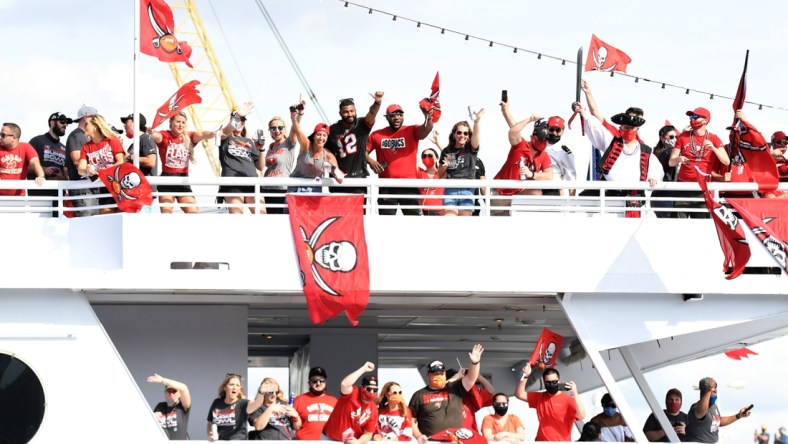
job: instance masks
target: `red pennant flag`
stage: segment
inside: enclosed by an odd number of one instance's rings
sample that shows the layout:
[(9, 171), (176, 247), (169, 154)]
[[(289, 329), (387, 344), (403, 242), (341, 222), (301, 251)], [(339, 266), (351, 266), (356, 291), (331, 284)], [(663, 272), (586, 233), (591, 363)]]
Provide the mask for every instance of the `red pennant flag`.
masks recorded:
[(437, 123), (441, 115), (441, 110), (439, 100), (439, 94), (440, 90), (439, 83), (439, 72), (437, 72), (432, 84), (430, 96), (429, 98), (422, 99), (419, 103), (420, 108), (426, 111), (433, 110), (432, 119), (433, 123)]
[(474, 430), (467, 428), (450, 428), (430, 436), (430, 440), (446, 442), (451, 442), (459, 444), (488, 444), (488, 440), (484, 438), (482, 434)]
[(141, 0), (140, 50), (143, 53), (155, 57), (164, 62), (172, 63), (181, 61), (192, 67), (189, 59), (193, 50), (186, 41), (178, 41), (173, 34), (174, 22), (172, 11), (164, 0)]
[(196, 87), (201, 83), (197, 80), (193, 80), (181, 86), (157, 111), (151, 128), (155, 128), (168, 119), (182, 111), (191, 104), (199, 103), (203, 102)]
[(150, 206), (152, 203), (152, 188), (142, 172), (132, 164), (127, 161), (122, 164), (101, 170), (98, 174), (100, 178), (116, 202), (120, 211), (130, 213), (137, 213), (145, 206)]
[(529, 363), (533, 366), (537, 366), (541, 369), (554, 367), (563, 343), (563, 337), (554, 332), (553, 332), (546, 328), (545, 327), (529, 359)]
[(589, 51), (585, 67), (585, 71), (592, 71), (617, 72), (626, 73), (627, 66), (632, 60), (626, 53), (602, 41), (593, 33), (589, 47)]
[(724, 255), (723, 272), (729, 274), (725, 279), (733, 279), (740, 276), (751, 256), (751, 252), (743, 231), (736, 216), (727, 208), (714, 200), (707, 186), (708, 175), (702, 172), (696, 165), (689, 163), (695, 170), (695, 175), (700, 187), (708, 210), (715, 225), (720, 245)]
[(788, 242), (788, 206), (781, 199), (726, 199), (735, 209), (743, 220), (777, 264), (784, 272), (788, 273), (786, 257), (788, 253)]
[[(734, 100), (732, 106), (734, 113), (739, 110), (743, 108), (746, 98), (746, 80), (749, 54), (749, 50), (747, 50), (746, 53), (744, 66), (743, 70)], [(736, 126), (738, 122), (736, 121), (738, 120), (734, 115), (734, 118), (732, 126)]]
[(728, 357), (735, 360), (740, 360), (743, 358), (747, 358), (751, 355), (759, 355), (757, 353), (745, 347), (746, 348), (740, 348), (723, 353)]
[(311, 321), (319, 325), (344, 311), (353, 326), (357, 325), (357, 317), (361, 315), (368, 304), (370, 288), (368, 258), (363, 219), (363, 195), (323, 195), (289, 194), (286, 196), (303, 286)]

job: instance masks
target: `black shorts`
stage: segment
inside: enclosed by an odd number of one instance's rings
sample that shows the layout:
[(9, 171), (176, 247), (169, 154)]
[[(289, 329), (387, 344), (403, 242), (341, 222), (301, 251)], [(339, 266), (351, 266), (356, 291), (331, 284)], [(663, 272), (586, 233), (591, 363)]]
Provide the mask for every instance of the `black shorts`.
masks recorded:
[[(159, 194), (176, 193), (194, 193), (189, 185), (158, 185), (157, 190)], [(188, 173), (162, 173), (161, 176), (166, 177), (188, 177)]]
[(239, 195), (243, 194), (252, 195), (255, 193), (255, 186), (228, 185), (224, 185), (219, 187), (219, 193), (230, 195)]

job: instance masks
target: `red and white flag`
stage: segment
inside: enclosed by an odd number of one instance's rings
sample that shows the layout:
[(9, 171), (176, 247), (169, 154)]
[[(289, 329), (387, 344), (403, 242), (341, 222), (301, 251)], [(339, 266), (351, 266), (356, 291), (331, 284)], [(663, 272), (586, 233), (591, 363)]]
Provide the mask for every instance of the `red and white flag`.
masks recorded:
[(164, 62), (172, 63), (181, 61), (192, 67), (189, 59), (193, 50), (186, 41), (178, 41), (173, 34), (174, 22), (172, 11), (164, 0), (141, 0), (140, 21), (140, 52), (155, 57)]
[(156, 128), (161, 124), (185, 109), (189, 105), (203, 102), (196, 88), (200, 83), (198, 80), (192, 80), (179, 88), (157, 111), (151, 128)]
[(732, 205), (749, 228), (783, 272), (788, 273), (786, 256), (788, 252), (788, 212), (788, 207), (782, 199), (731, 199), (725, 200)]
[(460, 444), (488, 444), (487, 439), (480, 433), (478, 431), (462, 427), (464, 428), (449, 428), (435, 434), (431, 435), (429, 439), (434, 441), (449, 442)]
[(757, 355), (759, 354), (745, 347), (723, 353), (728, 357), (735, 360), (740, 360), (743, 358), (749, 358), (749, 355)]
[(132, 164), (127, 161), (119, 165), (110, 167), (102, 170), (98, 172), (99, 177), (115, 200), (120, 211), (130, 213), (138, 213), (143, 207), (152, 205), (152, 188), (143, 173)]
[(545, 327), (529, 359), (529, 363), (533, 366), (537, 366), (541, 369), (554, 367), (563, 343), (563, 337)]
[(731, 132), (729, 148), (731, 182), (757, 182), (759, 187), (758, 191), (765, 194), (772, 193), (777, 189), (779, 180), (776, 162), (770, 153), (770, 148), (764, 136), (748, 122), (739, 120)]
[(419, 103), (420, 108), (426, 111), (433, 110), (432, 119), (433, 123), (437, 123), (441, 115), (441, 110), (439, 100), (439, 94), (440, 90), (439, 81), (439, 72), (436, 72), (436, 75), (432, 83), (431, 88), (431, 92), (429, 97), (421, 100)]
[(364, 227), (362, 195), (327, 195), (287, 194), (287, 199), (290, 221), (299, 264), (302, 283), (310, 316), (312, 323), (321, 324), (344, 311), (353, 326), (358, 324), (357, 318), (362, 314), (368, 304), (370, 287), (368, 255)]
[(592, 34), (588, 55), (585, 67), (585, 71), (592, 71), (617, 72), (626, 73), (627, 66), (632, 60), (626, 53), (602, 41), (594, 34)]

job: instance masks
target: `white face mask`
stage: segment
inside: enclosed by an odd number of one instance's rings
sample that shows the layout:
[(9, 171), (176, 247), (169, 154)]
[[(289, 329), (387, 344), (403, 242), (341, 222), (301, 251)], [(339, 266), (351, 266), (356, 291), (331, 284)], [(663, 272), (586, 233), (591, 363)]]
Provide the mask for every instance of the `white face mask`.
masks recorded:
[(676, 138), (672, 138), (674, 139), (666, 139), (665, 144), (666, 145), (672, 148), (675, 147), (676, 142)]

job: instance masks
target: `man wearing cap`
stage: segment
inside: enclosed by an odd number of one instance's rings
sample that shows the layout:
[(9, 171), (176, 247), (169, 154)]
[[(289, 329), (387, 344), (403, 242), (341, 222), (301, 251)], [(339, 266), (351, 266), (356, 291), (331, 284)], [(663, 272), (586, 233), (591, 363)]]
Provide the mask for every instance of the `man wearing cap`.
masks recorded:
[[(157, 145), (149, 134), (147, 134), (146, 119), (143, 114), (139, 114), (140, 121), (138, 128), (140, 132), (139, 168), (145, 176), (149, 176), (153, 175), (153, 171), (156, 166), (158, 151)], [(127, 139), (133, 139), (134, 133), (134, 120), (133, 113), (125, 117), (121, 117), (120, 119), (124, 125), (125, 133)], [(132, 142), (127, 149), (128, 156), (127, 162), (134, 163), (134, 147)]]
[[(701, 106), (686, 113), (690, 120), (690, 130), (682, 132), (678, 137), (669, 160), (669, 166), (678, 166), (677, 181), (682, 182), (697, 182), (695, 166), (704, 174), (711, 174), (713, 161), (716, 160), (724, 166), (730, 165), (730, 159), (720, 138), (707, 130), (707, 125), (710, 120), (710, 112)], [(675, 207), (694, 208), (705, 208), (705, 202), (688, 202), (681, 200), (675, 202)], [(708, 212), (688, 212), (685, 216), (689, 218), (710, 218)], [(682, 193), (682, 197), (702, 197), (700, 192), (691, 191)]]
[(785, 155), (788, 144), (788, 135), (782, 131), (776, 131), (771, 138), (771, 145), (770, 154), (775, 160), (777, 166), (779, 179), (780, 182), (788, 182), (788, 163), (786, 163)]
[(346, 376), (341, 382), (340, 390), (342, 394), (337, 403), (323, 430), (323, 434), (329, 439), (335, 441), (341, 441), (347, 444), (365, 444), (370, 441), (377, 427), (378, 419), (378, 409), (375, 403), (378, 391), (378, 381), (374, 375), (366, 376), (362, 379), (360, 386), (354, 386), (355, 382), (363, 375), (375, 371), (375, 365), (367, 361), (363, 366)]
[[(404, 112), (401, 106), (392, 103), (386, 110), (386, 118), (390, 126), (386, 128), (372, 132), (367, 142), (367, 152), (375, 151), (376, 160), (368, 156), (368, 161), (374, 172), (382, 178), (393, 178), (412, 179), (416, 178), (418, 145), (420, 140), (425, 139), (433, 129), (432, 110), (421, 110), (424, 114), (424, 121), (422, 125), (403, 126)], [(397, 210), (396, 205), (413, 207), (401, 209), (404, 215), (421, 215), (418, 196), (419, 192), (418, 188), (391, 188), (381, 187), (379, 193), (383, 195), (407, 195), (416, 197), (399, 198), (395, 197), (380, 197), (377, 204), (394, 208), (379, 208), (379, 215), (395, 215)]]
[(686, 430), (686, 441), (702, 443), (716, 443), (719, 439), (719, 428), (726, 426), (744, 417), (750, 416), (751, 412), (748, 408), (741, 408), (735, 415), (725, 416), (721, 416), (717, 403), (717, 381), (711, 377), (705, 377), (699, 381), (700, 400), (692, 405), (688, 412), (688, 422)]
[(327, 372), (321, 367), (312, 367), (308, 374), (308, 380), (309, 390), (295, 398), (293, 405), (294, 409), (298, 412), (302, 422), (302, 427), (296, 431), (296, 438), (299, 440), (320, 440), (322, 431), (337, 402), (337, 398), (331, 395), (326, 392), (326, 386)]
[[(20, 142), (21, 130), (19, 126), (14, 123), (3, 123), (2, 130), (0, 133), (0, 180), (26, 180), (28, 169), (31, 168), (35, 173), (34, 179), (36, 184), (40, 186), (45, 182), (45, 174), (35, 150), (30, 144), (24, 142)], [(25, 189), (0, 189), (0, 195), (5, 196), (26, 196)]]
[(582, 421), (586, 415), (585, 408), (579, 396), (576, 385), (573, 380), (563, 384), (560, 380), (560, 373), (554, 368), (547, 368), (542, 375), (542, 381), (546, 391), (532, 392), (526, 392), (525, 388), (532, 371), (531, 363), (527, 363), (522, 370), (522, 376), (515, 389), (515, 397), (528, 403), (529, 407), (535, 409), (539, 423), (535, 441), (559, 441), (566, 442), (571, 441), (571, 430), (575, 421)]
[(431, 436), (452, 428), (459, 428), (463, 427), (462, 397), (472, 389), (480, 373), (480, 361), (484, 348), (477, 343), (469, 354), (470, 362), (470, 367), (461, 379), (447, 383), (445, 365), (440, 361), (432, 361), (427, 368), (427, 374), (428, 382), (427, 386), (417, 391), (410, 400), (409, 407), (414, 419), (413, 430), (413, 435), (420, 443), (425, 444)]
[[(29, 142), (37, 152), (39, 159), (47, 180), (67, 180), (66, 157), (66, 147), (59, 139), (65, 135), (65, 129), (68, 124), (73, 123), (72, 119), (68, 118), (63, 114), (56, 112), (50, 115), (48, 120), (49, 132), (34, 137)], [(29, 190), (29, 195), (34, 196), (58, 196), (58, 190)], [(33, 180), (35, 177), (34, 171), (28, 171), (28, 180)], [(53, 208), (57, 208), (58, 204), (57, 200), (52, 201)], [(57, 211), (53, 211), (51, 216), (58, 217)]]
[(157, 374), (147, 377), (147, 382), (162, 384), (164, 387), (164, 393), (166, 401), (158, 403), (153, 409), (154, 415), (167, 436), (171, 440), (189, 440), (188, 423), (191, 404), (191, 396), (187, 385), (182, 382), (163, 377)]
[[(80, 158), (82, 147), (88, 142), (88, 138), (84, 131), (86, 124), (86, 117), (99, 114), (95, 108), (83, 104), (78, 110), (76, 120), (78, 127), (71, 132), (67, 138), (66, 147), (67, 158), (66, 163), (69, 181), (74, 181), (85, 180), (78, 173), (77, 168)], [(78, 207), (93, 206), (97, 204), (97, 199), (86, 197), (97, 193), (92, 189), (73, 189), (69, 191), (69, 196), (86, 196), (82, 198), (70, 201), (74, 207)], [(98, 214), (98, 210), (94, 209), (92, 210), (74, 211), (74, 217), (86, 216)]]
[[(565, 126), (565, 120), (559, 116), (552, 116), (547, 120), (548, 140), (546, 151), (550, 158), (553, 169), (554, 178), (563, 181), (575, 181), (577, 176), (575, 166), (574, 155), (568, 146), (559, 143), (563, 134)], [(575, 196), (575, 189), (562, 189), (560, 190), (543, 190), (543, 195)]]
[[(677, 388), (672, 388), (667, 392), (665, 402), (666, 407), (663, 411), (668, 421), (673, 427), (674, 432), (677, 434), (681, 441), (685, 441), (685, 431), (688, 420), (687, 414), (681, 411), (682, 401), (683, 403), (682, 393)], [(654, 413), (651, 413), (645, 423), (642, 430), (650, 442), (671, 442), (660, 424)]]

